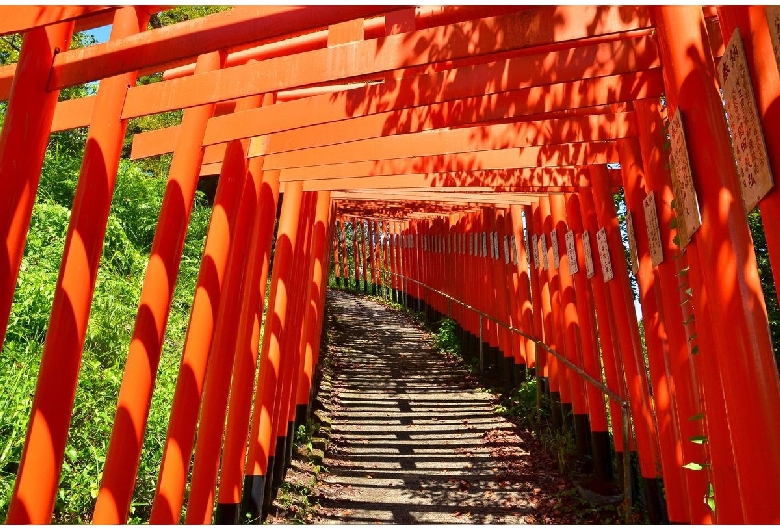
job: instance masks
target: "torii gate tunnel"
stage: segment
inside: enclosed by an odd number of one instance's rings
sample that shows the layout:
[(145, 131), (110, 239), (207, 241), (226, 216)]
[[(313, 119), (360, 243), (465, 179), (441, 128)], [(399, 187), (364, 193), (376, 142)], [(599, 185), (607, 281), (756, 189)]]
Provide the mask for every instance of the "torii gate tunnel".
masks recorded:
[[(780, 523), (780, 384), (747, 213), (759, 207), (775, 282), (780, 272), (780, 198), (771, 175), (780, 169), (780, 10), (772, 6), (508, 6), (241, 6), (213, 15), (147, 31), (149, 17), (163, 7), (0, 6), (0, 34), (24, 33), (19, 63), (0, 67), (0, 98), (8, 103), (0, 143), (0, 339), (4, 339), (49, 135), (53, 132), (90, 127), (7, 523), (50, 523), (60, 478), (89, 315), (127, 120), (183, 108), (182, 124), (133, 136), (131, 159), (173, 153), (167, 186), (147, 268), (92, 522), (126, 522), (186, 229), (199, 177), (219, 176), (150, 518), (152, 523), (178, 523), (187, 491), (186, 522), (237, 522), (240, 510), (259, 515), (285, 468), (294, 426), (308, 415), (329, 273), (341, 284), (371, 289), (435, 316), (454, 318), (467, 353), (479, 351), (483, 368), (497, 370), (510, 386), (533, 373), (550, 397), (557, 423), (568, 422), (605, 475), (611, 443), (619, 459), (635, 451), (651, 520), (681, 523)], [(110, 41), (67, 52), (72, 33), (112, 23)], [(613, 194), (623, 188), (631, 259), (626, 259)], [(58, 102), (60, 89), (100, 80), (96, 95)], [(637, 278), (645, 340), (642, 344), (629, 276)], [(137, 86), (137, 76), (165, 71), (161, 81)], [(716, 511), (704, 503), (714, 490)]]

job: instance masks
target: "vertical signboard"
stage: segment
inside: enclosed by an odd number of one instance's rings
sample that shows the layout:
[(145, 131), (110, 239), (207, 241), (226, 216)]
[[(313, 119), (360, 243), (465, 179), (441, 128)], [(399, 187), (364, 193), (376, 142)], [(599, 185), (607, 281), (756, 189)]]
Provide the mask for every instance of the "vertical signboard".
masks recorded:
[(650, 191), (643, 201), (649, 247), (650, 255), (653, 268), (657, 266), (663, 261), (663, 253), (661, 241), (661, 237), (659, 224), (654, 196), (654, 192)]
[(774, 184), (759, 116), (739, 28), (735, 28), (718, 67), (718, 72), (725, 99), (728, 118), (731, 129), (733, 147), (743, 198), (747, 212), (751, 211), (772, 188)]
[(678, 223), (678, 231), (681, 249), (685, 248), (695, 232), (701, 225), (701, 221), (697, 198), (694, 186), (680, 110), (678, 108), (670, 122), (669, 131), (671, 142), (670, 160), (673, 190), (676, 201), (676, 208)]
[(579, 270), (577, 261), (575, 241), (575, 236), (572, 230), (569, 230), (565, 235), (568, 265), (570, 274), (576, 274)]
[(585, 230), (582, 235), (584, 255), (585, 261), (586, 275), (588, 279), (593, 278), (595, 274), (595, 270), (594, 265), (592, 249), (590, 242), (589, 236), (589, 232)]
[(605, 283), (613, 279), (614, 275), (610, 258), (606, 232), (604, 227), (597, 232), (597, 244), (604, 280)]
[(550, 241), (553, 253), (553, 265), (555, 269), (560, 269), (560, 257), (558, 243), (557, 234), (557, 230), (553, 229), (550, 234)]

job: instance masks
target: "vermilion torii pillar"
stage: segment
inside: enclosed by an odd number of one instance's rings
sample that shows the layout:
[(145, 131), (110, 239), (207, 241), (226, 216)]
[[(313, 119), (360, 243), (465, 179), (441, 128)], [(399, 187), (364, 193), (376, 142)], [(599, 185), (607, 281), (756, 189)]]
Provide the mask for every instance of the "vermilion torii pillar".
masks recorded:
[[(580, 346), (581, 341), (577, 308), (574, 286), (566, 249), (566, 235), (567, 229), (566, 220), (565, 199), (563, 195), (557, 194), (550, 197), (550, 202), (552, 218), (555, 229), (555, 234), (559, 256), (558, 281), (559, 281), (561, 313), (563, 352), (568, 360), (577, 366), (582, 367)], [(578, 454), (584, 457), (587, 453), (587, 441), (590, 436), (590, 427), (588, 423), (588, 412), (587, 395), (580, 376), (573, 371), (566, 369), (571, 394), (574, 430)]]
[(748, 227), (716, 79), (713, 60), (705, 40), (704, 22), (700, 11), (687, 7), (653, 7), (658, 34), (670, 116), (679, 109), (683, 116), (691, 167), (703, 224), (693, 239), (698, 243), (702, 264), (702, 275), (708, 298), (705, 304), (694, 284), (693, 295), (696, 311), (706, 311), (713, 319), (712, 331), (716, 342), (730, 345), (729, 357), (724, 357), (720, 348), (715, 349), (731, 426), (731, 437), (746, 524), (780, 522), (780, 506), (774, 500), (774, 492), (780, 490), (780, 456), (773, 448), (780, 446), (780, 425), (775, 421), (780, 413), (780, 383), (777, 377), (766, 376), (777, 372), (752, 241)]
[(259, 517), (263, 510), (267, 479), (273, 463), (276, 435), (274, 421), (274, 405), (280, 382), (281, 355), (280, 346), (281, 336), (288, 321), (288, 303), (294, 272), (292, 268), (294, 250), (298, 236), (298, 221), (301, 209), (302, 185), (298, 183), (285, 186), (285, 195), (280, 216), (275, 249), (267, 316), (264, 331), (260, 364), (260, 376), (255, 396), (254, 409), (248, 456), (247, 460), (241, 513), (248, 513), (251, 520)]
[[(582, 368), (588, 375), (601, 382), (602, 366), (598, 344), (598, 335), (594, 310), (594, 305), (590, 282), (587, 277), (588, 271), (586, 266), (583, 239), (583, 226), (579, 196), (575, 194), (566, 194), (566, 214), (567, 222), (575, 240), (575, 250), (578, 272), (572, 274), (576, 300), (582, 356)], [(604, 397), (599, 389), (590, 384), (585, 384), (588, 402), (588, 412), (591, 440), (591, 450), (596, 474), (602, 480), (611, 481), (613, 477), (611, 457), (611, 444), (604, 403)], [(614, 389), (616, 387), (608, 381), (607, 386)], [(611, 348), (611, 343), (602, 346)], [(573, 269), (571, 263), (568, 268)]]
[[(685, 470), (678, 462), (704, 462), (704, 454), (701, 445), (689, 441), (695, 434), (696, 424), (692, 422), (681, 423), (697, 414), (692, 402), (685, 402), (678, 406), (677, 395), (670, 390), (676, 387), (667, 370), (669, 345), (665, 331), (665, 315), (657, 301), (665, 293), (656, 291), (660, 286), (653, 274), (643, 200), (646, 196), (644, 172), (638, 140), (628, 141), (619, 144), (621, 155), (620, 160), (628, 215), (626, 222), (633, 225), (628, 228), (634, 235), (635, 247), (630, 250), (636, 254), (638, 268), (636, 272), (639, 286), (639, 299), (641, 304), (655, 415), (657, 424), (660, 455), (669, 519), (673, 522), (689, 523), (694, 520), (700, 523), (712, 522), (709, 507), (704, 503), (692, 503), (690, 499), (703, 498), (707, 495), (707, 476), (703, 473), (685, 475)], [(676, 293), (677, 284), (667, 286), (666, 296)], [(688, 436), (682, 439), (681, 426)], [(672, 316), (682, 322), (682, 314)], [(684, 390), (680, 397), (685, 400)]]
[(0, 345), (4, 340), (30, 221), (59, 92), (48, 88), (50, 69), (54, 56), (61, 50), (68, 48), (74, 29), (74, 22), (70, 21), (32, 29), (25, 34), (13, 82), (0, 138), (0, 242)]
[[(127, 87), (136, 83), (136, 72), (131, 72), (103, 80), (100, 85), (80, 171), (57, 284), (39, 371), (27, 435), (9, 509), (8, 522), (44, 524), (50, 522), (61, 471), (94, 289), (127, 122), (120, 117)], [(27, 230), (38, 180), (56, 93), (42, 94), (44, 72), (32, 66), (28, 74), (30, 79), (22, 76), (14, 89), (31, 91), (20, 96), (20, 112), (30, 111), (28, 116), (11, 115), (14, 121), (5, 123), (0, 141), (0, 178), (4, 183), (18, 181), (24, 188), (11, 187), (11, 222), (2, 223), (2, 230), (12, 230), (3, 240), (8, 249), (7, 260), (0, 259), (8, 273), (1, 281), (9, 290), (9, 307), (21, 255), (23, 236)], [(53, 51), (45, 44), (48, 39), (54, 47), (69, 40), (72, 22), (45, 30), (34, 30), (25, 41), (32, 62), (42, 66), (46, 57), (52, 58)], [(133, 6), (117, 10), (114, 18), (111, 39), (116, 40), (144, 31), (149, 15)], [(30, 128), (41, 136), (26, 139), (23, 133), (13, 140), (7, 137)], [(17, 173), (17, 155), (29, 156), (31, 160), (20, 163), (21, 174)], [(6, 291), (0, 292), (0, 307), (4, 307)], [(5, 327), (4, 309), (0, 309), (0, 319)], [(38, 109), (24, 108), (26, 104), (42, 106)], [(15, 143), (26, 140), (29, 146)], [(15, 154), (8, 151), (15, 148), (20, 149)], [(45, 62), (47, 72), (51, 62)]]
[[(271, 246), (279, 193), (279, 171), (263, 172), (258, 194), (258, 209), (252, 231), (249, 268), (244, 289), (232, 383), (221, 467), (219, 494), (215, 518), (218, 523), (233, 524), (240, 520), (240, 507), (247, 450), (247, 438), (249, 434), (251, 409), (255, 378), (257, 373), (260, 335), (269, 268)], [(252, 160), (249, 165), (251, 174), (261, 169)]]
[[(714, 342), (709, 315), (704, 310), (695, 314), (686, 293), (685, 302), (681, 302), (681, 295), (695, 282), (701, 292), (700, 273), (688, 265), (693, 257), (698, 264), (698, 251), (694, 244), (689, 244), (683, 255), (674, 240), (677, 231), (672, 228), (674, 216), (671, 205), (674, 198), (668, 160), (663, 150), (662, 121), (659, 101), (645, 100), (635, 102), (636, 113), (644, 124), (639, 137), (648, 188), (654, 193), (664, 260), (656, 269), (663, 289), (662, 306), (670, 356), (670, 373), (677, 402), (684, 408), (687, 397), (696, 413), (687, 416), (680, 412), (683, 445), (690, 442), (692, 436), (706, 435), (710, 466), (709, 474), (721, 500), (715, 515), (717, 522), (739, 523), (744, 521), (734, 466), (734, 458), (730, 441), (728, 418), (714, 355), (708, 356), (693, 354), (696, 350), (713, 352), (717, 347), (729, 347)], [(701, 419), (689, 422), (683, 421), (687, 418), (696, 417)], [(686, 470), (687, 476), (698, 471)]]
[(591, 167), (594, 202), (599, 223), (605, 231), (614, 278), (606, 283), (617, 330), (618, 340), (622, 355), (622, 366), (625, 376), (639, 456), (640, 469), (645, 485), (645, 495), (651, 521), (658, 523), (662, 520), (659, 483), (657, 467), (659, 463), (657, 430), (652, 413), (651, 401), (636, 318), (633, 306), (633, 300), (615, 208), (606, 173), (606, 166)]

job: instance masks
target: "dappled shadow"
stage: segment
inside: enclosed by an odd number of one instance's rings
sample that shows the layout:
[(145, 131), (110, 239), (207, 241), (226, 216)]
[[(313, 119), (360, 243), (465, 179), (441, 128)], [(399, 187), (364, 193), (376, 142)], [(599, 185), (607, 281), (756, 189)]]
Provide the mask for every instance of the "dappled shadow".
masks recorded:
[(563, 481), (553, 472), (542, 473), (530, 461), (554, 467), (547, 457), (495, 412), (493, 395), (476, 390), (476, 381), (460, 363), (433, 350), (427, 343), (429, 337), (402, 314), (385, 309), (381, 305), (330, 290), (328, 320), (332, 346), (329, 362), (334, 374), (331, 437), (324, 464), (328, 470), (323, 484), (318, 487), (319, 523), (532, 523), (542, 497), (557, 492)]

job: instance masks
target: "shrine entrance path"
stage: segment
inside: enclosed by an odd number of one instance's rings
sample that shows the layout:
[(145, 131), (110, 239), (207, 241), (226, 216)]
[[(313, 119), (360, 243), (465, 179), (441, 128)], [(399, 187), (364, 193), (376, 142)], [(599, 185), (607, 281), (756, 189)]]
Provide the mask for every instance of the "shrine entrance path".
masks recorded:
[(332, 417), (331, 438), (323, 462), (327, 472), (321, 474), (315, 499), (319, 505), (311, 523), (505, 523), (510, 524), (552, 522), (548, 516), (564, 484), (552, 461), (526, 431), (520, 430), (494, 412), (496, 396), (478, 388), (479, 384), (458, 359), (438, 352), (431, 344), (431, 337), (410, 316), (365, 298), (330, 289), (328, 299), (329, 350), (325, 352), (332, 369)]

